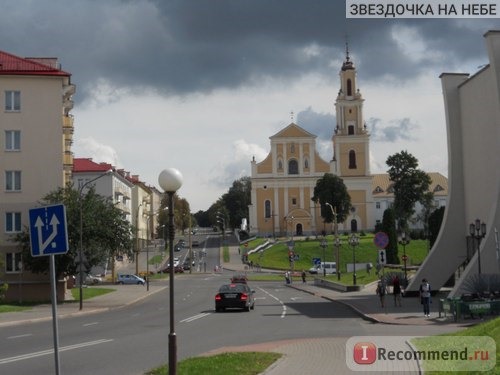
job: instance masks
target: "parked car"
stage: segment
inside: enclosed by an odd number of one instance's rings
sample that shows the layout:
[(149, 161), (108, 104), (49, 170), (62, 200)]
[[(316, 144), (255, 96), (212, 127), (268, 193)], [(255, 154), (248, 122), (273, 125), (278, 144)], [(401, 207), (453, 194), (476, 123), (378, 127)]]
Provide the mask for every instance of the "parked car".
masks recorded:
[(255, 301), (254, 296), (255, 291), (250, 288), (247, 284), (239, 283), (233, 283), (231, 284), (226, 284), (221, 286), (218, 292), (215, 296), (215, 308), (216, 312), (224, 311), (228, 308), (238, 308), (247, 311), (253, 310), (255, 305)]
[[(183, 273), (184, 271), (184, 269), (182, 265), (178, 264), (176, 265), (174, 265), (174, 273)], [(170, 266), (168, 263), (166, 266), (158, 271), (158, 273), (169, 273), (170, 271)]]
[(102, 283), (103, 280), (102, 277), (88, 273), (85, 278), (85, 283), (88, 285), (93, 285)]
[(137, 284), (144, 285), (146, 281), (142, 278), (136, 275), (130, 274), (119, 274), (117, 279), (117, 283), (120, 284)]
[(198, 247), (200, 245), (199, 241), (195, 240), (193, 240), (191, 244), (192, 247)]

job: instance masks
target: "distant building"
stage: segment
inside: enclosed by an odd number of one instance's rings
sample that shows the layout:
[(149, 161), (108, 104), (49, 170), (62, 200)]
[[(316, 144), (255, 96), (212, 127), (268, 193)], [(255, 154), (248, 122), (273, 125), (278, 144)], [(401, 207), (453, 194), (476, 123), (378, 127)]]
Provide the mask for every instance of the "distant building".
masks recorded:
[[(73, 118), (70, 112), (73, 107), (72, 96), (75, 92), (75, 87), (71, 82), (71, 74), (62, 70), (56, 58), (24, 58), (0, 51), (0, 91), (2, 107), (0, 115), (2, 154), (0, 158), (1, 181), (0, 198), (0, 253), (1, 259), (0, 280), (9, 283), (8, 300), (36, 300), (50, 296), (46, 275), (35, 275), (23, 270), (20, 249), (9, 239), (29, 225), (28, 215), (29, 209), (37, 207), (40, 199), (47, 194), (64, 186), (70, 181), (73, 162), (71, 148), (73, 132)], [(59, 299), (64, 291), (58, 290)]]

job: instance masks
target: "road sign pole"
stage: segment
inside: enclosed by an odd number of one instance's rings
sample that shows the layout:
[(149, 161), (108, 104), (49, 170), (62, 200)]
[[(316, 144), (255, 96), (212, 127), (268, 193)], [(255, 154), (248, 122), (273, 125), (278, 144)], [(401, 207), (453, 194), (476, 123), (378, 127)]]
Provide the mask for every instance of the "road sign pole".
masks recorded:
[(52, 301), (53, 331), (54, 350), (55, 362), (55, 374), (58, 375), (60, 374), (59, 347), (58, 332), (57, 309), (57, 298), (56, 285), (57, 281), (56, 278), (55, 261), (54, 254), (50, 254), (50, 265), (51, 297)]

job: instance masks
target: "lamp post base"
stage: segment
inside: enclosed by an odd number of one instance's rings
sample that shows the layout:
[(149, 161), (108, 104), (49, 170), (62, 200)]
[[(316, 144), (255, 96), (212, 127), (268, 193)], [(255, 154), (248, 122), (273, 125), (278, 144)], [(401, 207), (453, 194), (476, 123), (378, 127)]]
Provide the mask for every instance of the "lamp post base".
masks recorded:
[(175, 332), (169, 334), (169, 338), (168, 342), (169, 348), (169, 357), (168, 362), (169, 374), (171, 375), (175, 375), (178, 373), (176, 372), (177, 366), (177, 351), (176, 336)]

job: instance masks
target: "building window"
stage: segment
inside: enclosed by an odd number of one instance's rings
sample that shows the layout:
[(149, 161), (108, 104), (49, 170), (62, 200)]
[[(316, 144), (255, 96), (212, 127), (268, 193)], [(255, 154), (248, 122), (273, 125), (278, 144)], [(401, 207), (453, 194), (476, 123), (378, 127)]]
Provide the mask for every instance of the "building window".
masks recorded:
[(5, 232), (8, 233), (15, 233), (20, 232), (22, 231), (21, 218), (21, 213), (19, 212), (7, 212), (6, 215), (5, 228)]
[(296, 198), (292, 198), (291, 201), (292, 206), (296, 206), (297, 204), (297, 199)]
[(8, 191), (20, 191), (21, 189), (21, 171), (6, 171), (5, 174), (5, 190)]
[(293, 175), (297, 175), (298, 173), (298, 164), (297, 160), (293, 159), (289, 161), (288, 166), (288, 174)]
[(381, 207), (380, 202), (376, 202), (376, 209), (380, 209)]
[(20, 252), (16, 252), (18, 253), (6, 253), (6, 257), (5, 268), (6, 272), (10, 273), (15, 272), (20, 272), (21, 270), (21, 266), (22, 256)]
[(265, 218), (270, 218), (271, 216), (271, 202), (268, 200), (266, 200), (265, 203)]
[(354, 135), (354, 125), (349, 125), (348, 128), (348, 135)]
[(348, 79), (347, 82), (347, 96), (352, 96), (352, 83), (351, 79)]
[(5, 91), (5, 111), (20, 111), (20, 91)]
[(20, 149), (20, 140), (21, 132), (16, 130), (8, 130), (6, 131), (5, 132), (5, 150), (8, 151), (19, 151)]
[(354, 150), (350, 150), (349, 153), (349, 169), (356, 169), (356, 154)]

